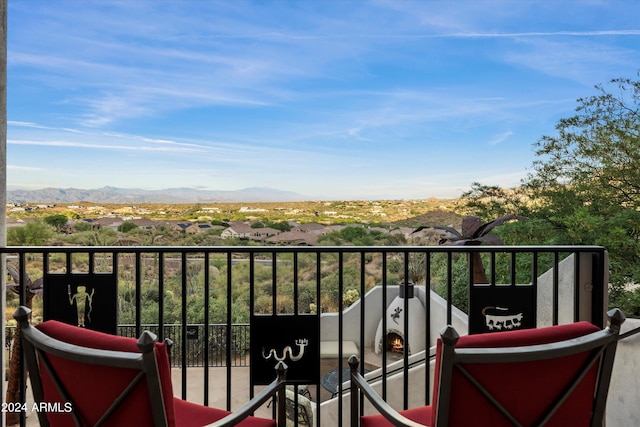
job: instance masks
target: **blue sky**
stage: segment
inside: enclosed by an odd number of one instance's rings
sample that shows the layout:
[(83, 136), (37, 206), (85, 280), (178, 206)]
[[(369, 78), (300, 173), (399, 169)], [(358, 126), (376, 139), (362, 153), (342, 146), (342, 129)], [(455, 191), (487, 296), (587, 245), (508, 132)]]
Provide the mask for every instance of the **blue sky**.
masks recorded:
[(310, 198), (325, 199), (457, 197), (474, 182), (513, 188), (530, 170), (534, 144), (541, 136), (554, 134), (557, 121), (574, 113), (578, 98), (595, 94), (594, 85), (619, 77), (637, 78), (640, 67), (640, 3), (633, 0), (573, 1), (349, 1), (345, 0), (231, 1), (150, 1), (8, 0), (8, 79), (7, 184), (9, 189), (124, 187), (150, 189), (185, 187), (215, 190), (233, 190), (258, 186), (298, 192)]

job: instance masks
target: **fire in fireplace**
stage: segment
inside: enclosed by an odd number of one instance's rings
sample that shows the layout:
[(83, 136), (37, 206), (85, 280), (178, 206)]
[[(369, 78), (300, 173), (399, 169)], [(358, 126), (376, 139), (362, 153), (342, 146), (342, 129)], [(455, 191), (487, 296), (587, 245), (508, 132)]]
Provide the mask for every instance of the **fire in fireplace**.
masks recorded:
[(387, 336), (387, 351), (395, 353), (403, 353), (404, 347), (404, 342), (401, 336), (397, 334), (393, 333), (389, 333)]

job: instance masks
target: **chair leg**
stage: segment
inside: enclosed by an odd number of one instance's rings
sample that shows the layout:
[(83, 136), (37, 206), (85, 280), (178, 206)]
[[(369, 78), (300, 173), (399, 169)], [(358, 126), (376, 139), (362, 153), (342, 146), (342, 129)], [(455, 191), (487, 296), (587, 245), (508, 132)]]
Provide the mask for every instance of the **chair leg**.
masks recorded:
[[(350, 421), (350, 427), (360, 427), (359, 401), (359, 390), (354, 381), (351, 379), (350, 392)], [(348, 360), (348, 365), (349, 363), (351, 373), (350, 378), (353, 379), (353, 374), (358, 372), (359, 361), (358, 356), (352, 355)]]
[(287, 366), (283, 362), (279, 362), (276, 367), (278, 381), (282, 383), (280, 388), (277, 392), (277, 419), (278, 427), (286, 427), (286, 382), (285, 384), (286, 372)]

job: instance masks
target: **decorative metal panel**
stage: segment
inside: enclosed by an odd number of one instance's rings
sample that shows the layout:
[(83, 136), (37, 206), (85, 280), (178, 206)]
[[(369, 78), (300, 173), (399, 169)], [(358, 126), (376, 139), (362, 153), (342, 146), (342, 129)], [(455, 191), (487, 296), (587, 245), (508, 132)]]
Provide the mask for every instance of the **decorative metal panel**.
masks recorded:
[(282, 361), (288, 366), (287, 379), (288, 384), (318, 384), (320, 371), (319, 354), (320, 349), (319, 336), (319, 315), (252, 315), (251, 320), (251, 377), (253, 385), (265, 385), (274, 380), (274, 367), (278, 361)]
[(115, 274), (99, 273), (101, 274), (45, 274), (44, 279), (43, 312), (44, 320), (55, 320), (89, 329), (113, 334), (117, 333), (117, 282)]
[(521, 329), (536, 328), (536, 320), (535, 289), (532, 285), (496, 285), (476, 284), (470, 287), (469, 334), (473, 334)]

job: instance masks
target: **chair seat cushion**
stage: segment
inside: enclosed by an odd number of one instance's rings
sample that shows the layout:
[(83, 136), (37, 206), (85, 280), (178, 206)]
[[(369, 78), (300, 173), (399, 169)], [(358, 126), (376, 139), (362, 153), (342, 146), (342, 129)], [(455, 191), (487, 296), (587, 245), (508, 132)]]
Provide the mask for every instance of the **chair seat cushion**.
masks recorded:
[[(175, 427), (200, 427), (217, 421), (232, 413), (227, 411), (192, 403), (178, 398), (174, 398), (174, 408), (176, 420)], [(276, 420), (253, 417), (249, 417), (237, 425), (240, 427), (276, 427)]]
[[(398, 412), (412, 421), (417, 422), (426, 426), (430, 426), (432, 421), (432, 406), (423, 406), (421, 407), (413, 408)], [(393, 427), (393, 425), (382, 416), (383, 415), (369, 415), (361, 417), (361, 427)]]
[[(590, 353), (582, 353), (559, 358), (550, 363), (546, 360), (517, 363), (503, 363), (498, 365), (474, 364), (465, 364), (464, 368), (481, 384), (524, 425), (532, 424), (548, 407), (554, 403), (558, 395), (587, 359)], [(513, 331), (461, 336), (455, 348), (502, 348), (545, 344), (573, 339), (598, 331), (600, 329), (589, 322), (577, 322), (571, 324)], [(465, 401), (465, 411), (452, 410), (449, 415), (450, 425), (467, 425), (475, 420), (474, 414), (483, 414), (483, 419), (488, 425), (495, 426), (511, 425), (458, 371), (453, 370), (451, 402)], [(589, 410), (579, 410), (592, 403), (594, 386), (596, 379), (597, 366), (593, 366), (550, 420), (548, 426), (581, 425), (589, 425)], [(436, 373), (434, 390), (438, 390), (439, 378)], [(436, 372), (439, 372), (440, 359), (436, 357)], [(509, 381), (497, 382), (495, 378), (509, 378)], [(437, 353), (440, 354), (442, 344), (439, 339)], [(437, 395), (434, 391), (433, 405), (437, 404)]]
[[(70, 387), (68, 391), (74, 396), (82, 401), (87, 400), (92, 412), (98, 415), (106, 408), (96, 400), (92, 398), (90, 393), (86, 393), (87, 382), (101, 382), (101, 389), (104, 394), (117, 395), (135, 375), (133, 371), (129, 374), (120, 369), (103, 367), (98, 370), (91, 366), (54, 359), (59, 367), (69, 378), (74, 379), (71, 383), (75, 387)], [(35, 326), (43, 333), (57, 340), (70, 344), (94, 349), (140, 353), (137, 344), (137, 339), (112, 335), (79, 327), (54, 320), (50, 320)], [(167, 346), (163, 343), (156, 343), (155, 350), (167, 419), (170, 426), (174, 424), (174, 413), (172, 404), (173, 394), (171, 375)], [(134, 406), (143, 404), (135, 402), (138, 397), (144, 404), (148, 401), (146, 388), (139, 386), (134, 395), (124, 403)], [(43, 385), (46, 397), (48, 392), (52, 397), (57, 395), (52, 383), (47, 379), (47, 375), (43, 375)], [(59, 425), (64, 425), (69, 422), (67, 414), (60, 414), (60, 418), (68, 420)], [(137, 412), (144, 412), (139, 407)]]

